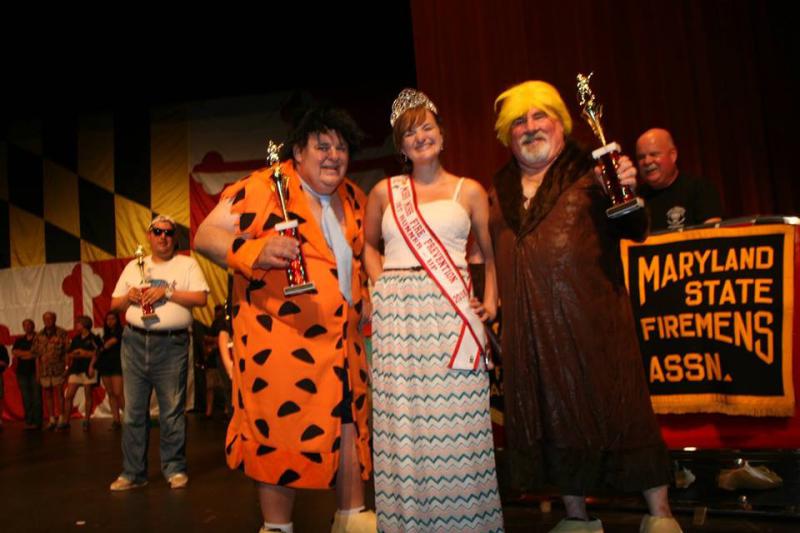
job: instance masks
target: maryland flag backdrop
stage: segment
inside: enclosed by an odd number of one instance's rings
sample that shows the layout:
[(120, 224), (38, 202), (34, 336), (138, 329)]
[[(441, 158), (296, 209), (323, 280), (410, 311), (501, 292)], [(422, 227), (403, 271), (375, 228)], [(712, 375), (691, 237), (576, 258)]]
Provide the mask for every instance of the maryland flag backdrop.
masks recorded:
[[(267, 139), (283, 141), (290, 127), (289, 115), (314, 100), (311, 94), (297, 91), (173, 106), (156, 109), (131, 109), (115, 114), (51, 117), (43, 121), (31, 120), (10, 124), (0, 147), (0, 342), (10, 347), (15, 337), (22, 333), (21, 320), (32, 317), (40, 330), (44, 311), (56, 311), (60, 326), (72, 330), (75, 316), (84, 314), (93, 317), (95, 328), (101, 328), (117, 278), (140, 242), (146, 245), (146, 229), (155, 214), (169, 214), (179, 223), (178, 250), (197, 258), (212, 290), (207, 307), (195, 310), (195, 318), (209, 325), (215, 304), (224, 302), (227, 288), (225, 271), (191, 250), (192, 235), (210, 210), (214, 207), (224, 186), (263, 166)], [(376, 180), (397, 170), (387, 121), (389, 102), (378, 96), (372, 100), (361, 98), (339, 104), (349, 110), (368, 134), (366, 147), (351, 162), (349, 176), (367, 190)], [(5, 372), (6, 381), (14, 372)]]

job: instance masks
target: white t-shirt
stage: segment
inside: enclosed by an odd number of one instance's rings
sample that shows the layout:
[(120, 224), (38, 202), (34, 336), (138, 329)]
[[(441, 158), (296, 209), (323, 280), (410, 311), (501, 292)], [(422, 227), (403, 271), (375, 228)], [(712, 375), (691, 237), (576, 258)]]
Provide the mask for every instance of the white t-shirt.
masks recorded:
[[(154, 263), (150, 254), (144, 258), (144, 266), (145, 278), (153, 287), (168, 286), (177, 291), (202, 291), (209, 292), (209, 288), (197, 261), (191, 257), (177, 254), (167, 262), (160, 262)], [(156, 330), (168, 330), (188, 328), (192, 322), (191, 310), (175, 302), (163, 300), (154, 304), (154, 311), (157, 317), (142, 321), (142, 308), (138, 305), (132, 304), (128, 307), (125, 317), (128, 323), (138, 327)], [(131, 288), (141, 286), (141, 274), (135, 258), (126, 265), (117, 283), (112, 296), (117, 297), (125, 296)]]

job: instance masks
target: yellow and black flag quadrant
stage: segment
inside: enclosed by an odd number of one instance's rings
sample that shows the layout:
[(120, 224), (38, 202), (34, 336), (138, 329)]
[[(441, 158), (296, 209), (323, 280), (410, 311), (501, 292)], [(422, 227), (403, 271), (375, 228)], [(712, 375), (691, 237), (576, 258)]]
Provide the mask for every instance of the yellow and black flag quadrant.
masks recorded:
[[(157, 212), (166, 212), (176, 218), (178, 225), (178, 249), (189, 249), (188, 215), (162, 209), (170, 204), (186, 206), (189, 194), (172, 194), (168, 200), (153, 195), (152, 170), (154, 126), (150, 110), (141, 109), (100, 116), (58, 116), (17, 128), (11, 125), (0, 149), (0, 268), (32, 266), (48, 263), (87, 262), (132, 256), (137, 243), (143, 242), (148, 223)], [(185, 206), (176, 211), (189, 211)]]

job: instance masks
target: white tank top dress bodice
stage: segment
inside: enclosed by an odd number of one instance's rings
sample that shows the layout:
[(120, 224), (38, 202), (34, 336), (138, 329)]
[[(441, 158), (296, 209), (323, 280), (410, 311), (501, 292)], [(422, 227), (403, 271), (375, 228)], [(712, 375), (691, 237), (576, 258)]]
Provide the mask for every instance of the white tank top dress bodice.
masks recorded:
[[(456, 186), (453, 196), (448, 199), (442, 199), (418, 204), (418, 208), (427, 225), (436, 235), (449, 254), (456, 266), (463, 269), (467, 268), (466, 248), (471, 225), (470, 218), (467, 212), (457, 200), (465, 178), (460, 178)], [(384, 244), (384, 270), (391, 269), (403, 269), (416, 268), (422, 266), (409, 248), (398, 227), (393, 214), (391, 204), (385, 210), (382, 218), (381, 227)]]

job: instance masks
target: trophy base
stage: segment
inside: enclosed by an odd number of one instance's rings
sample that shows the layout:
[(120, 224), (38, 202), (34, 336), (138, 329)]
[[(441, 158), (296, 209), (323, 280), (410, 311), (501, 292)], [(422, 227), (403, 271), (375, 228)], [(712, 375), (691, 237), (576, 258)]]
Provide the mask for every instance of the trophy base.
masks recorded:
[(645, 204), (642, 198), (637, 197), (633, 199), (613, 206), (606, 210), (607, 217), (613, 219), (618, 218), (643, 208)]
[(302, 284), (286, 287), (283, 291), (285, 296), (292, 296), (301, 294), (309, 292), (316, 292), (316, 288), (314, 282), (310, 282)]
[(158, 316), (155, 312), (151, 312), (149, 313), (144, 313), (141, 315), (141, 319), (143, 320), (147, 320), (155, 318)]

